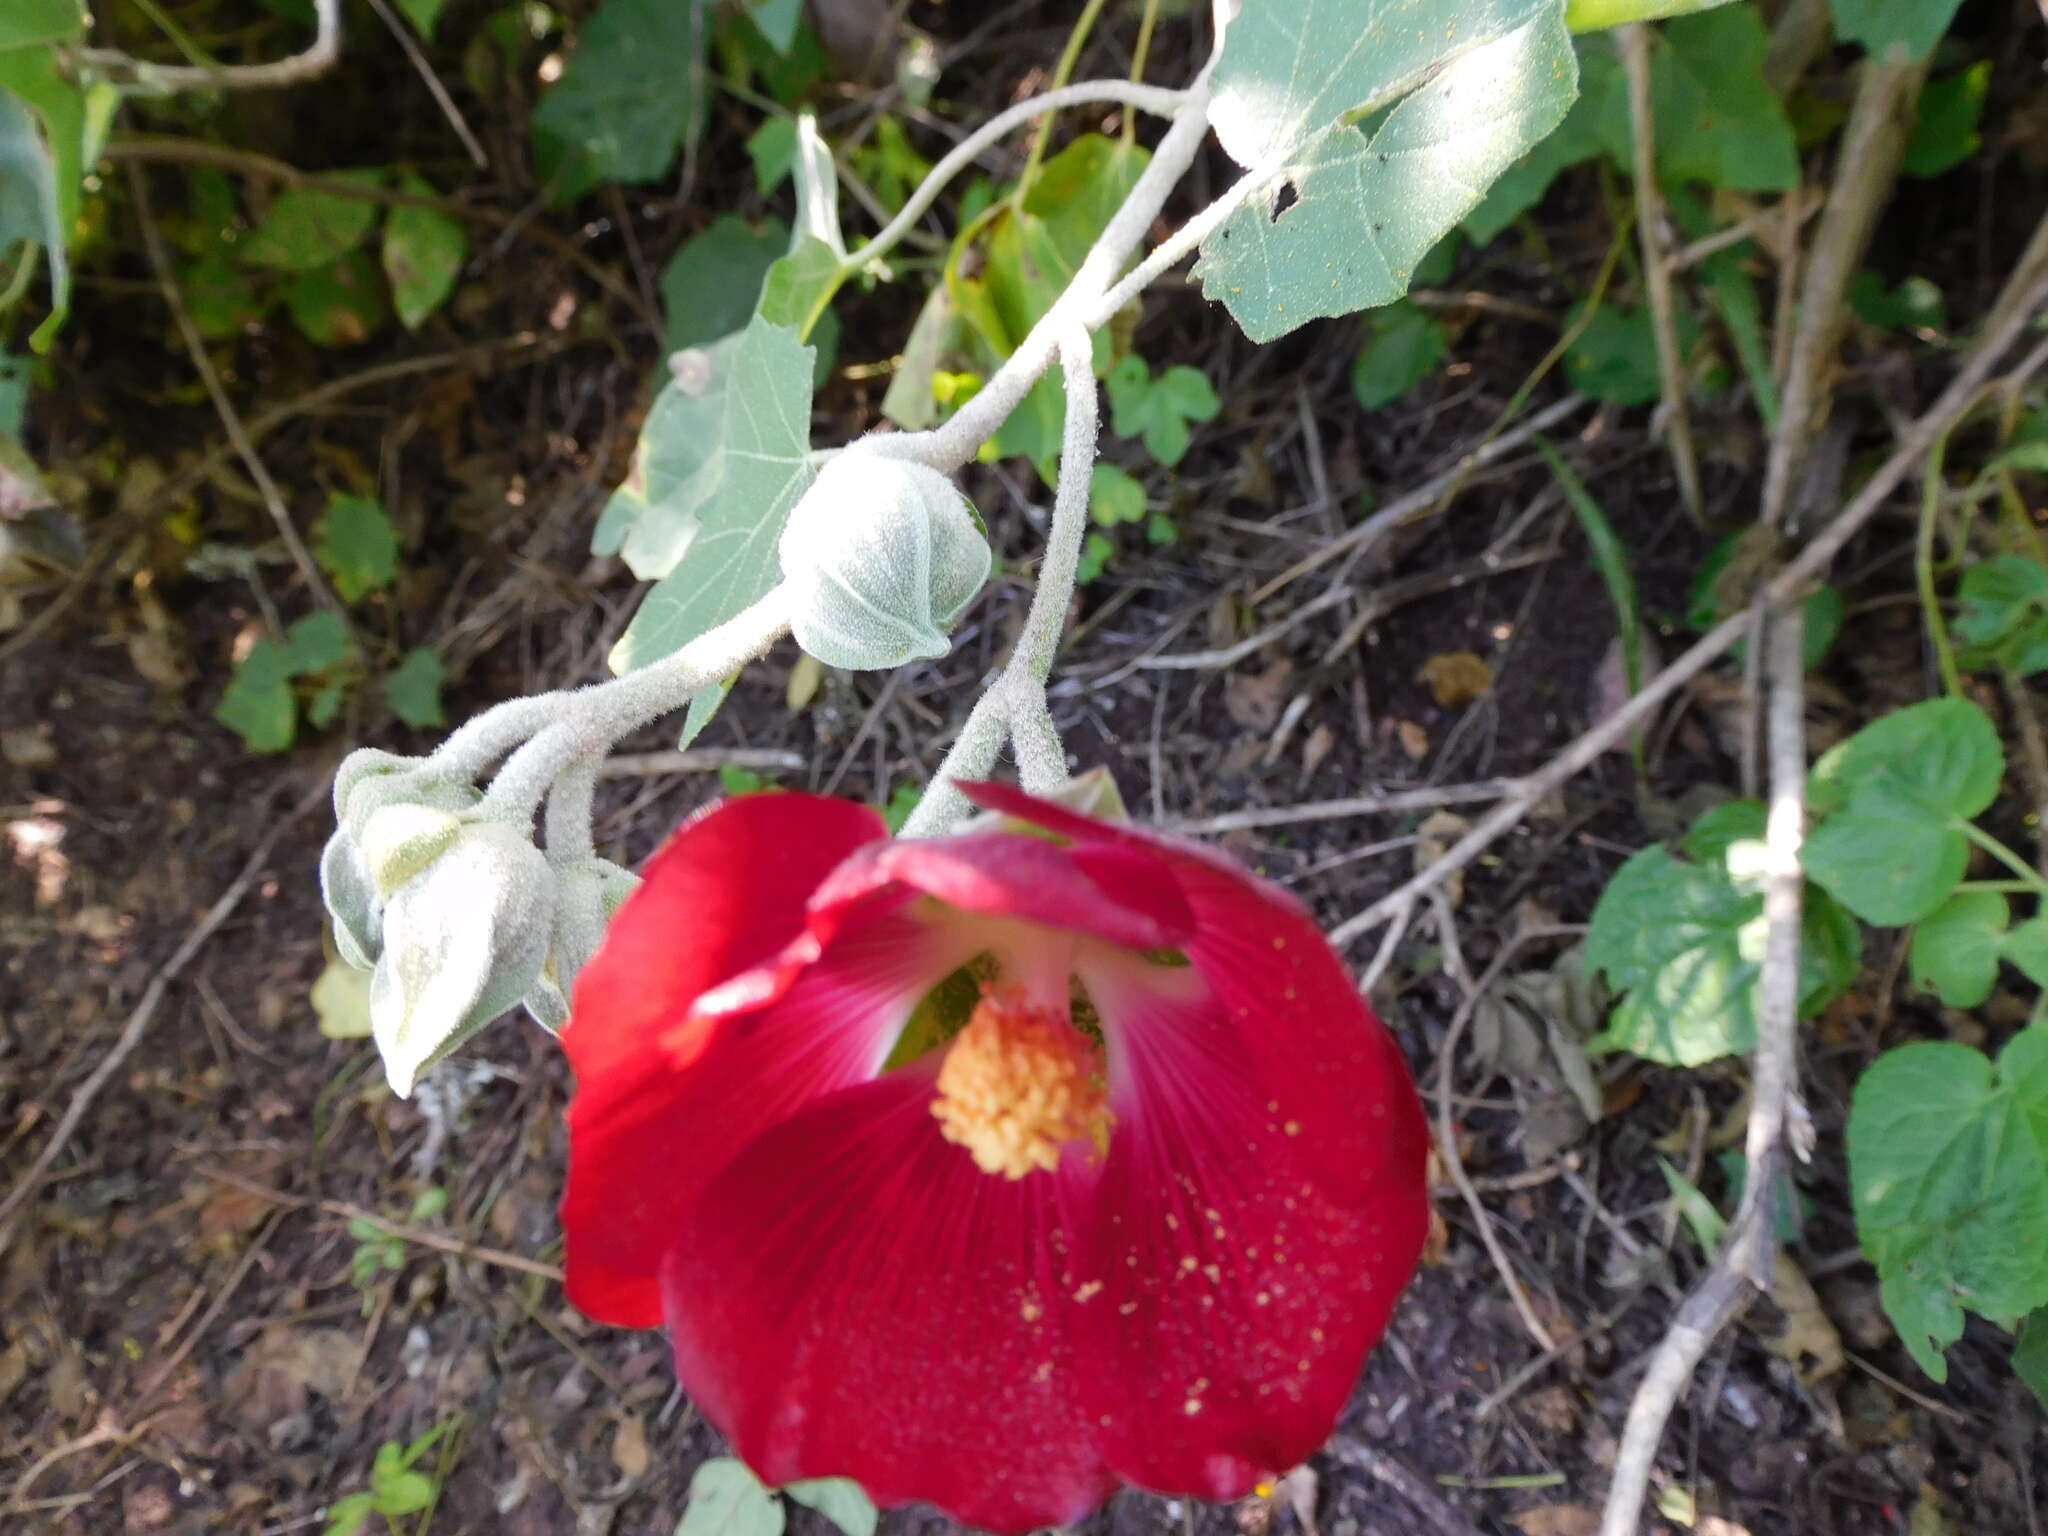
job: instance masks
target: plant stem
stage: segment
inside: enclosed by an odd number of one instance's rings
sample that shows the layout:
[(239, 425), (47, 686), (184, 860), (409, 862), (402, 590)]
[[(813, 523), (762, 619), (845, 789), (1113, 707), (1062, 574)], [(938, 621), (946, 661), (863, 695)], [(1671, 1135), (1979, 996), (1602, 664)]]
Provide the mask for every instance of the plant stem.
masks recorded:
[(1947, 441), (1946, 433), (1934, 442), (1923, 469), (1923, 492), (1915, 550), (1915, 574), (1924, 617), (1947, 694), (1953, 698), (1963, 698), (1963, 684), (1935, 586), (1934, 539), (1943, 483), (1942, 468)]
[[(1134, 49), (1129, 78), (1134, 83), (1142, 82), (1149, 57), (1149, 52), (1158, 14), (1160, 0), (1146, 0)], [(1126, 146), (1135, 141), (1135, 113), (1127, 106), (1123, 115), (1122, 138)]]
[(658, 662), (609, 681), (519, 704), (547, 703), (552, 722), (518, 748), (495, 777), (481, 807), (482, 815), (516, 822), (528, 820), (564, 771), (580, 759), (599, 759), (617, 739), (682, 705), (701, 689), (716, 684), (764, 652), (789, 629), (788, 591), (779, 585), (748, 608)]
[[(1082, 51), (1103, 8), (1105, 0), (1087, 0), (1087, 4), (1071, 31), (1052, 76), (1052, 86), (1055, 91), (1067, 85), (1072, 77)], [(1040, 124), (1032, 137), (1025, 164), (1009, 200), (1012, 209), (1021, 211), (1030, 188), (1042, 164), (1052, 126), (1049, 121)]]
[(1950, 822), (1950, 829), (1959, 832), (1969, 841), (1985, 851), (2010, 870), (2025, 883), (2025, 888), (2048, 899), (2048, 881), (2001, 841), (1972, 822), (1958, 817)]
[(957, 783), (986, 776), (1009, 731), (1008, 690), (992, 685), (974, 705), (926, 791), (905, 822), (898, 835), (909, 838), (941, 835), (955, 827), (973, 808), (957, 788)]
[(846, 256), (841, 269), (849, 276), (885, 256), (928, 210), (951, 179), (1018, 126), (1044, 114), (1069, 107), (1099, 103), (1117, 103), (1166, 117), (1183, 111), (1189, 92), (1122, 81), (1095, 81), (1048, 92), (1017, 104), (992, 118), (957, 145), (937, 163), (897, 214), (872, 238)]

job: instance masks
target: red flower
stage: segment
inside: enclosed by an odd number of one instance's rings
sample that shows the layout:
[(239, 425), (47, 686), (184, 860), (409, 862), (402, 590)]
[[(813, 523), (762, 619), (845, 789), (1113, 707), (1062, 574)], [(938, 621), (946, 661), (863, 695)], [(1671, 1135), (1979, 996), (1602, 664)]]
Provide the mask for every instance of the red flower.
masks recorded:
[(578, 984), (564, 1042), (578, 1075), (564, 1216), (570, 1298), (600, 1321), (670, 1328), (682, 1387), (767, 1483), (847, 1475), (883, 1506), (924, 1499), (969, 1523), (1004, 1532), (1069, 1522), (1101, 1504), (1120, 1483), (1227, 1500), (1314, 1452), (1327, 1437), (1417, 1260), (1426, 1225), (1424, 1122), (1404, 1060), (1303, 908), (1208, 851), (1088, 818), (1003, 787), (979, 785), (974, 799), (1015, 819), (943, 839), (893, 842), (869, 809), (797, 793), (736, 798), (688, 823), (655, 858)]

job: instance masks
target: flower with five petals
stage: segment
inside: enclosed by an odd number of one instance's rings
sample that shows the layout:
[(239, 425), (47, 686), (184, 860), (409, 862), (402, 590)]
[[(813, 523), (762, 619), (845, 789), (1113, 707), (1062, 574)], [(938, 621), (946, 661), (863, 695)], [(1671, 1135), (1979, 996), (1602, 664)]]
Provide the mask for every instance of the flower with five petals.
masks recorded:
[(851, 1476), (884, 1506), (922, 1499), (971, 1524), (1006, 1532), (1072, 1521), (1122, 1484), (1226, 1500), (1313, 1453), (1329, 1434), (1419, 1255), (1427, 1221), (1424, 1122), (1405, 1061), (1304, 908), (1214, 853), (988, 784), (969, 791), (995, 817), (948, 838), (894, 841), (867, 807), (793, 792), (735, 798), (688, 822), (654, 858), (578, 982), (563, 1042), (577, 1073), (564, 1217), (569, 1297), (598, 1320), (670, 1329), (681, 1385), (765, 1482)]

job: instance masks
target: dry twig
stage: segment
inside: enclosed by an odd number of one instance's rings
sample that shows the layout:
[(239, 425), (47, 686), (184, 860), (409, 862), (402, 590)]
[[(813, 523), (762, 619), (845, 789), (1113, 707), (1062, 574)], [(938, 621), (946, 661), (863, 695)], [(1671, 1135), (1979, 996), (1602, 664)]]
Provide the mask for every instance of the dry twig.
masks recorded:
[(1706, 526), (1706, 511), (1697, 455), (1692, 436), (1683, 361), (1680, 355), (1669, 256), (1666, 249), (1663, 203), (1657, 181), (1647, 26), (1637, 21), (1617, 29), (1617, 40), (1627, 82), (1633, 145), (1633, 185), (1637, 207), (1636, 226), (1642, 254), (1647, 299), (1653, 322), (1666, 438), (1682, 502), (1695, 525)]
[(1758, 1034), (1745, 1150), (1749, 1172), (1742, 1199), (1713, 1266), (1681, 1304), (1632, 1399), (1603, 1514), (1601, 1536), (1633, 1536), (1659, 1444), (1669, 1415), (1714, 1337), (1769, 1285), (1775, 1256), (1775, 1193), (1784, 1160), (1788, 1127), (1797, 1122), (1797, 1033), (1802, 915), (1802, 875), (1799, 859), (1805, 811), (1804, 629), (1802, 603), (1794, 599), (1772, 615), (1768, 627), (1768, 747), (1771, 800), (1766, 834), (1765, 949), (1758, 989)]

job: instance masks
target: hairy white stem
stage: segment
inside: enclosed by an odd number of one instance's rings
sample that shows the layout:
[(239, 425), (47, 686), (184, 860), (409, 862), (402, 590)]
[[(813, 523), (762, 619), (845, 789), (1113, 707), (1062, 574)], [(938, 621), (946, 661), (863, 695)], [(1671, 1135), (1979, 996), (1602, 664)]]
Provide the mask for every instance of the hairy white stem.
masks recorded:
[(585, 861), (596, 856), (592, 831), (595, 783), (601, 754), (578, 759), (562, 772), (549, 792), (546, 807), (546, 854), (558, 869)]
[(1052, 363), (1062, 337), (1078, 324), (1085, 331), (1101, 324), (1108, 315), (1097, 316), (1101, 300), (1192, 163), (1207, 132), (1211, 92), (1207, 70), (1185, 94), (1171, 126), (1124, 203), (1115, 214), (1065, 290), (981, 390), (949, 420), (928, 431), (891, 434), (874, 439), (875, 450), (916, 460), (948, 473), (965, 463), (1006, 421)]
[(957, 787), (959, 781), (980, 778), (989, 771), (1009, 732), (1008, 692), (998, 684), (989, 688), (971, 710), (927, 790), (901, 828), (901, 837), (925, 837), (943, 834), (964, 819), (972, 809)]
[(235, 66), (180, 66), (157, 64), (139, 60), (119, 50), (78, 49), (77, 61), (103, 73), (118, 75), (145, 89), (165, 93), (213, 88), (246, 88), (282, 86), (317, 76), (332, 66), (339, 56), (341, 0), (315, 0), (316, 40), (302, 53), (266, 64)]
[(1172, 116), (1182, 108), (1188, 92), (1127, 81), (1103, 80), (1071, 85), (1030, 98), (1000, 113), (965, 138), (934, 166), (898, 213), (876, 235), (844, 258), (844, 270), (853, 273), (890, 251), (934, 203), (950, 180), (1013, 130), (1041, 116), (1070, 107), (1104, 103), (1131, 106), (1158, 116)]
[(481, 808), (486, 815), (514, 821), (529, 819), (562, 772), (579, 759), (598, 759), (621, 737), (679, 707), (704, 688), (717, 684), (763, 653), (788, 630), (789, 618), (786, 589), (779, 585), (754, 604), (658, 662), (612, 680), (549, 696), (552, 722), (515, 751), (493, 781)]

